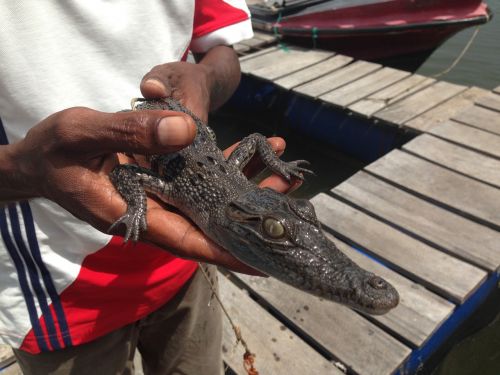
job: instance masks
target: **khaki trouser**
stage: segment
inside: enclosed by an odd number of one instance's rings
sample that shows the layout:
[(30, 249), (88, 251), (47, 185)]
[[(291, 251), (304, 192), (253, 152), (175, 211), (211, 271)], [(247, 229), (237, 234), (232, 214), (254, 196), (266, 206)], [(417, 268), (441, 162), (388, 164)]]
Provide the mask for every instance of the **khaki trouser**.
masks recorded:
[[(223, 373), (221, 354), (221, 310), (216, 300), (212, 298), (212, 292), (201, 271), (197, 270), (195, 274), (173, 299), (157, 311), (137, 322), (110, 333), (89, 343), (52, 352), (47, 352), (35, 355), (19, 350), (13, 350), (24, 375), (64, 374), (81, 375), (134, 374), (133, 358), (136, 348), (141, 352), (144, 374), (149, 375), (172, 374), (195, 375), (219, 375)], [(217, 272), (215, 266), (203, 266), (215, 283)]]

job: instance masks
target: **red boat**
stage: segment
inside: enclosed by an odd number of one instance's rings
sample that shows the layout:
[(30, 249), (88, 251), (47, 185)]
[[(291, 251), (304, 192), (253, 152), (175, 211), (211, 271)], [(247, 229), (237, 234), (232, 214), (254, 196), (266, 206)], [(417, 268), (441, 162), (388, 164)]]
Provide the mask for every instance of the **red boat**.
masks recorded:
[(401, 64), (410, 63), (410, 69), (415, 69), (440, 45), (448, 38), (464, 28), (485, 23), (491, 20), (492, 14), (486, 3), (479, 0), (287, 0), (249, 0), (248, 4), (252, 15), (252, 21), (255, 29), (265, 30), (279, 35), (287, 41), (297, 44), (328, 49), (360, 59), (380, 61), (390, 65), (391, 61)]

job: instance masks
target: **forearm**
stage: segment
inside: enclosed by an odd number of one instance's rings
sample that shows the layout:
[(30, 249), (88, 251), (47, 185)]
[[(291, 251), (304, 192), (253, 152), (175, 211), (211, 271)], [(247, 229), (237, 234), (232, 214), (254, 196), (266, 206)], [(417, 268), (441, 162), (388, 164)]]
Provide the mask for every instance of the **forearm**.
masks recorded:
[(229, 99), (238, 86), (240, 79), (240, 67), (237, 55), (231, 47), (225, 46), (218, 46), (211, 49), (204, 55), (196, 55), (195, 57), (198, 63), (208, 69), (210, 79), (209, 83), (210, 101), (210, 110), (217, 109)]
[(13, 144), (11, 145), (4, 145), (0, 146), (0, 203), (10, 202), (33, 198), (37, 196), (36, 187), (31, 184), (27, 175), (21, 168), (19, 149), (19, 144)]

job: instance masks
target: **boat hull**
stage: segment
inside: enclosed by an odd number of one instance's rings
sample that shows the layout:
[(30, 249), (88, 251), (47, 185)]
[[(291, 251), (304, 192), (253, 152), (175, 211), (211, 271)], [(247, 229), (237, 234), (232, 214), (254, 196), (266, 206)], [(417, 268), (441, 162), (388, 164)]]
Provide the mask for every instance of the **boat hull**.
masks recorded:
[(356, 5), (334, 8), (335, 1), (327, 2), (289, 13), (279, 12), (275, 22), (272, 15), (263, 16), (262, 14), (253, 16), (254, 27), (274, 32), (282, 37), (284, 41), (308, 47), (316, 47), (330, 50), (364, 60), (385, 60), (398, 61), (397, 57), (405, 57), (412, 56), (423, 61), (430, 53), (450, 37), (465, 28), (486, 23), (491, 17), (491, 13), (486, 4), (476, 0), (464, 1), (452, 3), (446, 0), (431, 0), (419, 2), (406, 0), (390, 0)]

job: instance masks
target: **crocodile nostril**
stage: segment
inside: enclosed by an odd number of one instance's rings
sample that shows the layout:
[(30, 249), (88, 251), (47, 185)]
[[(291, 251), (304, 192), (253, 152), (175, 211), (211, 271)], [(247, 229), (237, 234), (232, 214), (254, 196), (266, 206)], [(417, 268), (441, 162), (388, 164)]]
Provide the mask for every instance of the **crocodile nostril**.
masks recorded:
[(377, 276), (372, 276), (368, 281), (369, 285), (376, 289), (383, 289), (387, 288), (387, 282), (381, 278)]

